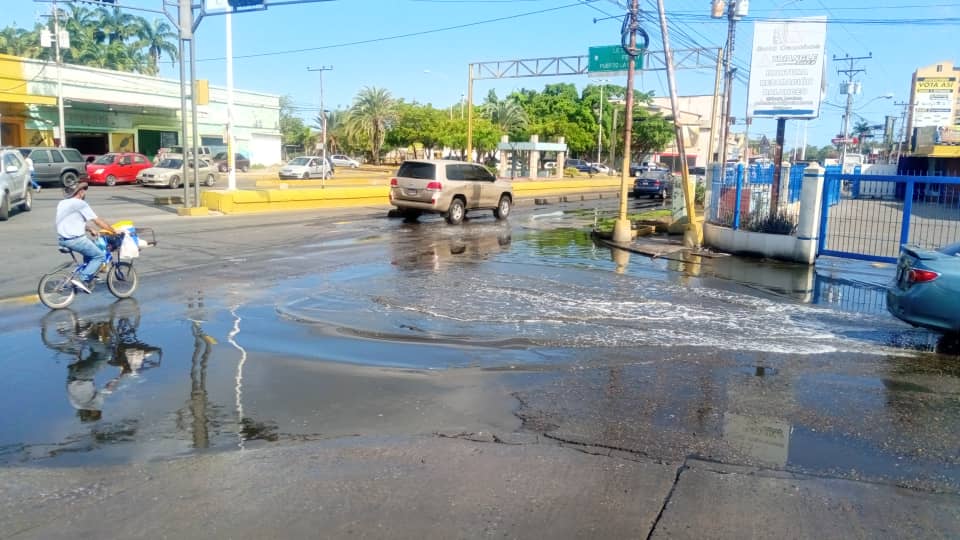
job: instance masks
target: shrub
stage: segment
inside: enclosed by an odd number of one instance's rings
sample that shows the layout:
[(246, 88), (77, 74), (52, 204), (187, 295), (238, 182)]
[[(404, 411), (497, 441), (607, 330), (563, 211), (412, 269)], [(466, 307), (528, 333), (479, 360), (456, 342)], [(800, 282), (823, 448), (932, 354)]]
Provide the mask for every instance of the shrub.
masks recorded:
[(796, 229), (796, 225), (791, 217), (785, 213), (780, 212), (772, 216), (766, 213), (760, 214), (754, 213), (744, 228), (746, 230), (770, 234), (793, 235)]
[(567, 178), (573, 178), (577, 176), (579, 172), (575, 167), (568, 167), (564, 169), (564, 177)]

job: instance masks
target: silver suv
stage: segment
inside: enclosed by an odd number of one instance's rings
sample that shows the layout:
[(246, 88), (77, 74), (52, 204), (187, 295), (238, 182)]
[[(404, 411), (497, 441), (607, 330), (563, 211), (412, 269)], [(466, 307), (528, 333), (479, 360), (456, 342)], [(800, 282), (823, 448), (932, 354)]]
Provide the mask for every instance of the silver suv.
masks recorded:
[(30, 173), (20, 152), (13, 148), (0, 148), (0, 188), (0, 221), (4, 221), (9, 218), (11, 210), (14, 206), (19, 206), (22, 211), (29, 211), (32, 207), (32, 192), (30, 188)]
[(82, 154), (75, 149), (69, 148), (39, 147), (22, 147), (18, 149), (24, 158), (29, 156), (34, 164), (36, 179), (39, 184), (52, 183), (62, 184), (63, 187), (72, 187), (80, 181), (87, 181), (86, 161)]
[(450, 224), (460, 224), (468, 210), (492, 209), (497, 219), (507, 219), (512, 205), (512, 186), (509, 181), (498, 179), (485, 168), (477, 164), (450, 160), (409, 160), (402, 163), (396, 175), (390, 182), (390, 202), (408, 219), (415, 219), (425, 212), (442, 214)]

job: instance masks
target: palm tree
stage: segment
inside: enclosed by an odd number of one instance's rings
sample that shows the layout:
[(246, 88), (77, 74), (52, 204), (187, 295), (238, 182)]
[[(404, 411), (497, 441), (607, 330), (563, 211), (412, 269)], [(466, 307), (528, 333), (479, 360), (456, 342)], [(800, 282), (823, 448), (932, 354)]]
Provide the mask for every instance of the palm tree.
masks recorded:
[(528, 118), (525, 111), (516, 100), (508, 98), (503, 100), (494, 102), (489, 101), (482, 106), (482, 115), (491, 121), (494, 125), (498, 126), (502, 134), (515, 133), (526, 129), (528, 122)]
[(105, 43), (112, 44), (118, 42), (124, 43), (127, 39), (136, 35), (139, 29), (138, 21), (138, 17), (128, 14), (116, 6), (111, 10), (101, 8), (97, 10), (96, 15), (99, 20), (97, 26), (96, 36), (99, 43)]
[(345, 121), (346, 133), (352, 137), (361, 137), (366, 136), (369, 140), (373, 160), (376, 164), (380, 164), (380, 154), (387, 130), (396, 118), (396, 103), (388, 90), (374, 87), (364, 87), (357, 95)]
[(178, 57), (178, 50), (175, 42), (178, 36), (167, 22), (160, 19), (154, 19), (152, 23), (142, 18), (138, 18), (139, 22), (139, 27), (137, 31), (138, 40), (135, 46), (145, 48), (149, 59), (147, 73), (156, 76), (159, 72), (158, 64), (164, 53), (174, 62)]
[(859, 151), (862, 155), (866, 142), (866, 139), (870, 137), (872, 133), (871, 125), (866, 120), (861, 120), (856, 123), (853, 128), (853, 135), (859, 139)]
[(41, 56), (41, 49), (39, 39), (39, 29), (43, 27), (39, 25), (34, 31), (10, 26), (0, 30), (0, 53), (29, 58), (37, 58)]

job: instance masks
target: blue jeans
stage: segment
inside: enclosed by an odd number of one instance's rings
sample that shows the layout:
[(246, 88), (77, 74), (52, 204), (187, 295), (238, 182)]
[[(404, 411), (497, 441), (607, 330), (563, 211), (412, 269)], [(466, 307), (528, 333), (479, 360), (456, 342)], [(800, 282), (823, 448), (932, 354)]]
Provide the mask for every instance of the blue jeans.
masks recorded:
[(36, 181), (36, 174), (32, 171), (30, 175), (30, 180), (32, 188), (36, 190), (40, 188), (40, 184)]
[(106, 252), (100, 248), (87, 236), (83, 235), (78, 237), (67, 240), (59, 239), (59, 245), (81, 254), (85, 263), (81, 273), (81, 279), (88, 281), (95, 276), (106, 259)]

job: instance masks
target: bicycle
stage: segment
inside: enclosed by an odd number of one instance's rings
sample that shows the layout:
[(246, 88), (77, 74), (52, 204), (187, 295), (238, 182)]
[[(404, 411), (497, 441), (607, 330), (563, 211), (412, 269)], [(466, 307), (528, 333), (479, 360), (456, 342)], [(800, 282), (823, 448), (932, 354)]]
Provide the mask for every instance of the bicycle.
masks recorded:
[[(106, 282), (108, 290), (117, 298), (129, 298), (135, 291), (140, 281), (133, 265), (133, 259), (121, 260), (119, 254), (121, 243), (126, 235), (130, 235), (139, 243), (139, 235), (149, 236), (150, 240), (144, 243), (148, 246), (156, 246), (156, 240), (152, 229), (140, 229), (135, 232), (122, 230), (116, 235), (102, 235), (106, 240), (106, 261), (98, 272), (106, 271)], [(41, 302), (50, 309), (64, 309), (73, 302), (77, 294), (77, 288), (71, 281), (79, 278), (85, 265), (82, 256), (65, 247), (59, 247), (60, 252), (71, 256), (72, 262), (64, 263), (42, 277), (37, 290)]]

